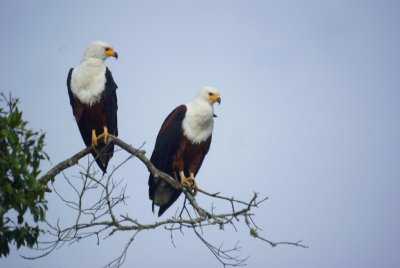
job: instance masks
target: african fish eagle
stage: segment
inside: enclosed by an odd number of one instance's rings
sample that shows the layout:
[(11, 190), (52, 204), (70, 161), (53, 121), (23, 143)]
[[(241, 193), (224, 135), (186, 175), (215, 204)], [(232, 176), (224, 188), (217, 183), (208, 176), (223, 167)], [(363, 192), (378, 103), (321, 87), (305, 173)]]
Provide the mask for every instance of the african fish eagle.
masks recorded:
[[(221, 103), (220, 93), (215, 89), (211, 87), (202, 87), (192, 102), (176, 107), (167, 117), (163, 123), (157, 137), (154, 149), (150, 160), (156, 168), (168, 174), (186, 186), (193, 190), (194, 195), (197, 193), (198, 189), (194, 180), (210, 147), (214, 120), (214, 113), (213, 104), (216, 102)], [(160, 216), (177, 200), (182, 191), (175, 189), (163, 180), (157, 179), (150, 174), (148, 183), (149, 187), (149, 199), (152, 200), (152, 209), (154, 213), (154, 205), (159, 206), (158, 216)]]
[(102, 41), (94, 41), (86, 48), (79, 66), (70, 69), (67, 80), (68, 93), (74, 116), (76, 120), (81, 135), (86, 146), (93, 146), (92, 154), (95, 160), (102, 171), (106, 173), (108, 163), (114, 152), (114, 144), (107, 144), (107, 140), (110, 135), (118, 136), (117, 119), (117, 99), (116, 92), (117, 86), (113, 79), (111, 72), (105, 65), (104, 62), (110, 56), (118, 58), (118, 54), (110, 44)]

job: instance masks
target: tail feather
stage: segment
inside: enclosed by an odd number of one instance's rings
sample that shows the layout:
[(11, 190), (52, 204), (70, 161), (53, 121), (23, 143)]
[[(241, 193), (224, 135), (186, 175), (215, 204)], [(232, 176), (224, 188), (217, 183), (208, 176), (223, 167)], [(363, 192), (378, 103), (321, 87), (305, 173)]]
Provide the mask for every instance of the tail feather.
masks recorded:
[(109, 161), (113, 155), (114, 149), (114, 144), (108, 144), (106, 145), (99, 145), (97, 149), (97, 152), (92, 152), (92, 154), (96, 162), (99, 167), (103, 172), (103, 176), (106, 172), (107, 174), (107, 169)]

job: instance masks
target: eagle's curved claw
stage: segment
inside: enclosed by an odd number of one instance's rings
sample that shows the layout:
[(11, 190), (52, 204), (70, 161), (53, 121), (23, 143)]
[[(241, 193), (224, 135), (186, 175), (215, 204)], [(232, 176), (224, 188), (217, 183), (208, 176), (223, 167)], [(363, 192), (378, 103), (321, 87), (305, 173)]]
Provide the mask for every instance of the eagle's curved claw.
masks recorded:
[(193, 196), (196, 196), (198, 192), (198, 188), (194, 178), (194, 176), (191, 172), (190, 177), (185, 177), (183, 172), (180, 172), (181, 180), (181, 184), (182, 184), (192, 190), (191, 192)]
[(93, 150), (96, 150), (96, 148), (98, 144), (98, 140), (95, 129), (93, 129), (92, 132), (91, 146)]
[(104, 132), (97, 137), (97, 139), (99, 139), (103, 138), (104, 140), (104, 144), (107, 144), (108, 138), (111, 137), (116, 137), (108, 132), (108, 128), (106, 127), (104, 127)]

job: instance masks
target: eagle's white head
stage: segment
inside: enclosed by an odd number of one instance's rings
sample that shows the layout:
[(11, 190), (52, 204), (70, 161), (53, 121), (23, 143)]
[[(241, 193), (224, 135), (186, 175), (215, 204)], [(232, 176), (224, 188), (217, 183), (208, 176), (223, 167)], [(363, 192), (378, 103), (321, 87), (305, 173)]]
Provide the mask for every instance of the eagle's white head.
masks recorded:
[(98, 59), (102, 59), (100, 60), (104, 61), (109, 57), (111, 56), (116, 58), (117, 60), (118, 56), (118, 55), (111, 44), (101, 41), (95, 41), (91, 43), (90, 43), (86, 49), (83, 55), (82, 61), (84, 61), (91, 58)]
[(213, 127), (213, 123), (214, 113), (213, 104), (216, 102), (221, 103), (220, 93), (213, 87), (205, 86), (200, 89), (195, 97), (192, 102), (186, 104), (187, 110), (182, 125), (184, 131), (184, 135), (190, 140), (194, 143), (199, 143), (207, 140), (212, 133)]
[(105, 88), (106, 82), (106, 67), (103, 62), (110, 56), (118, 58), (118, 54), (114, 49), (111, 44), (101, 41), (94, 41), (87, 47), (83, 55), (80, 65), (74, 68), (71, 79), (71, 90), (79, 99), (82, 103), (91, 105), (99, 101), (101, 95)]
[(205, 86), (201, 88), (200, 88), (194, 100), (195, 101), (203, 101), (208, 103), (212, 105), (213, 104), (216, 102), (221, 103), (221, 99), (220, 94), (218, 90), (210, 86)]

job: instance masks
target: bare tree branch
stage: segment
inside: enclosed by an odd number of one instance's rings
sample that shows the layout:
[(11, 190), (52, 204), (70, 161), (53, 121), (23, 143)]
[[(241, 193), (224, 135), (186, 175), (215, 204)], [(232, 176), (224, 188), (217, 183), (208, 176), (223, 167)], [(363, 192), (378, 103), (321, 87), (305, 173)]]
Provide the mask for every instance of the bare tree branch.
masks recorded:
[[(131, 232), (131, 236), (120, 255), (108, 263), (105, 267), (119, 267), (123, 264), (128, 250), (133, 243), (137, 235), (142, 231), (163, 228), (171, 233), (171, 242), (175, 247), (173, 234), (177, 231), (183, 234), (185, 229), (192, 230), (196, 236), (210, 251), (223, 266), (240, 266), (245, 265), (248, 258), (237, 255), (241, 249), (238, 243), (229, 248), (222, 245), (217, 246), (204, 237), (204, 228), (217, 225), (222, 231), (227, 225), (237, 231), (237, 224), (244, 223), (248, 228), (251, 236), (274, 247), (278, 245), (289, 245), (308, 248), (300, 242), (273, 242), (259, 235), (261, 229), (255, 224), (252, 211), (268, 199), (267, 197), (259, 199), (258, 194), (254, 192), (249, 201), (240, 200), (234, 197), (227, 197), (217, 193), (212, 193), (199, 189), (199, 193), (216, 202), (228, 204), (230, 208), (225, 211), (220, 211), (214, 206), (214, 201), (208, 210), (199, 205), (189, 189), (167, 174), (156, 169), (146, 156), (144, 151), (135, 148), (117, 138), (111, 137), (109, 141), (120, 147), (130, 155), (108, 174), (99, 178), (96, 172), (91, 171), (91, 161), (86, 168), (80, 166), (83, 170), (76, 176), (69, 177), (61, 176), (72, 189), (75, 196), (66, 197), (52, 185), (55, 193), (60, 197), (62, 201), (76, 213), (73, 223), (65, 227), (57, 223), (47, 223), (49, 227), (48, 232), (54, 239), (40, 243), (38, 249), (45, 253), (32, 257), (25, 257), (31, 259), (43, 257), (66, 244), (72, 244), (86, 238), (94, 237), (98, 244), (118, 232)], [(117, 213), (122, 206), (126, 205), (127, 197), (125, 193), (126, 186), (123, 181), (114, 179), (115, 172), (129, 160), (134, 157), (138, 158), (156, 178), (164, 180), (174, 188), (183, 192), (185, 196), (182, 209), (169, 219), (146, 223), (126, 213)], [(92, 151), (90, 146), (70, 158), (58, 164), (39, 179), (46, 185), (66, 169), (76, 164), (83, 157)], [(98, 197), (89, 201), (83, 197), (89, 194), (94, 194)]]
[(71, 157), (59, 163), (50, 170), (43, 175), (39, 180), (41, 182), (47, 185), (47, 184), (50, 180), (54, 180), (55, 176), (57, 175), (64, 170), (78, 163), (79, 160), (91, 152), (92, 148), (91, 147), (87, 147)]

